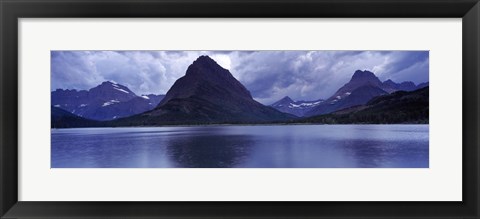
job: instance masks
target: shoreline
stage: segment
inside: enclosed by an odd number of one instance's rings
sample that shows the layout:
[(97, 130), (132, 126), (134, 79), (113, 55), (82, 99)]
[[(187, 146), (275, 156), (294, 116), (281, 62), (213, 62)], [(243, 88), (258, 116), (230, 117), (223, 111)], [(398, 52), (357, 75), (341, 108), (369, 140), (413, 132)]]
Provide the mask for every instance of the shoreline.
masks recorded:
[(89, 129), (98, 128), (150, 128), (173, 127), (203, 127), (224, 126), (286, 126), (290, 125), (294, 126), (303, 125), (324, 125), (335, 126), (358, 125), (376, 125), (374, 126), (383, 125), (429, 125), (429, 123), (402, 123), (380, 124), (363, 123), (349, 124), (331, 124), (309, 123), (269, 123), (267, 124), (212, 124), (190, 125), (170, 125), (148, 126), (111, 126), (89, 127), (79, 127), (57, 128), (52, 128), (51, 126), (51, 130), (58, 129), (70, 129), (91, 128)]

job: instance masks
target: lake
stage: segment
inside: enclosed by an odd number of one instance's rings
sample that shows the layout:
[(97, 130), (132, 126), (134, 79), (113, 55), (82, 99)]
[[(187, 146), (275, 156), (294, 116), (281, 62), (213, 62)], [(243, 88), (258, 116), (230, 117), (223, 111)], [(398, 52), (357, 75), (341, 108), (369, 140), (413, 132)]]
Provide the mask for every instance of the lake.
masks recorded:
[(51, 129), (51, 168), (57, 168), (429, 168), (429, 125), (270, 125), (247, 126), (225, 125), (221, 126), (158, 127), (96, 128)]

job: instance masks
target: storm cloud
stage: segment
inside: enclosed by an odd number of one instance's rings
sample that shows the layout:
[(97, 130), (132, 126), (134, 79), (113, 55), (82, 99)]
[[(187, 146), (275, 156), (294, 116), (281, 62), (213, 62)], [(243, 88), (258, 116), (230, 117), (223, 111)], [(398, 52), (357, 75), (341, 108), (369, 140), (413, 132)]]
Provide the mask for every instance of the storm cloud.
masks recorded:
[(424, 51), (51, 51), (51, 89), (89, 89), (98, 85), (105, 81), (112, 81), (125, 85), (138, 94), (165, 94), (177, 79), (183, 76), (191, 63), (201, 55), (208, 55), (220, 65), (228, 70), (251, 92), (253, 97), (258, 101), (265, 104), (270, 104), (284, 96), (289, 96), (295, 100), (313, 100), (329, 97), (341, 86), (349, 81), (353, 73), (357, 70), (369, 70), (375, 73), (382, 81), (390, 79), (396, 82), (411, 81), (417, 84), (429, 81), (429, 51)]

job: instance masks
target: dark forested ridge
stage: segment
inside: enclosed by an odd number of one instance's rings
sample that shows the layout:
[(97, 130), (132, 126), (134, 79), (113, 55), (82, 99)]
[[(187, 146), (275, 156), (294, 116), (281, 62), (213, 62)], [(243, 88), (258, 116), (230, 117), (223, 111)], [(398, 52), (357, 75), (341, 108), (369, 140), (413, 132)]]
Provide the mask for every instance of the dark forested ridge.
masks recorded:
[(51, 128), (64, 128), (85, 127), (95, 127), (103, 125), (101, 124), (103, 123), (97, 121), (86, 119), (82, 117), (73, 114), (65, 110), (61, 109), (60, 108), (51, 106)]
[(315, 116), (299, 120), (300, 123), (340, 124), (413, 124), (429, 124), (429, 86), (413, 91), (398, 91), (388, 95), (385, 95), (374, 98), (364, 105), (355, 106), (328, 114), (325, 115)]

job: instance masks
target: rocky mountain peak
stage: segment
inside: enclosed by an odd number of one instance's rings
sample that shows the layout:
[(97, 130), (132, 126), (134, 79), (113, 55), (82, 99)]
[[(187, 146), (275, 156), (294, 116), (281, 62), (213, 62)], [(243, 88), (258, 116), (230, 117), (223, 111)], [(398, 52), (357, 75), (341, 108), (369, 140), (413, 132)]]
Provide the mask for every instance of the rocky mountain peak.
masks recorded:
[(189, 66), (185, 75), (177, 80), (167, 93), (165, 97), (161, 102), (158, 107), (165, 104), (169, 101), (176, 98), (188, 98), (194, 96), (210, 99), (219, 99), (220, 97), (228, 94), (235, 97), (248, 99), (252, 99), (250, 92), (238, 81), (233, 76), (228, 70), (223, 68), (214, 61), (214, 60), (207, 56), (201, 56)]
[(143, 124), (185, 124), (194, 122), (197, 123), (215, 123), (259, 121), (273, 121), (294, 118), (294, 116), (280, 112), (270, 107), (265, 106), (255, 101), (248, 90), (226, 69), (217, 64), (214, 60), (207, 56), (200, 56), (188, 67), (185, 75), (177, 80), (168, 91), (165, 97), (153, 111), (145, 113), (143, 116), (132, 118), (132, 121), (139, 122)]
[(186, 74), (186, 75), (193, 74), (203, 74), (203, 76), (207, 76), (207, 74), (218, 73), (220, 73), (227, 70), (221, 67), (218, 63), (208, 56), (207, 55), (203, 55), (199, 57), (188, 67)]
[(365, 82), (369, 81), (377, 83), (381, 83), (379, 79), (375, 76), (375, 74), (367, 70), (361, 71), (362, 70), (357, 70), (353, 75), (350, 81), (351, 82)]
[(283, 97), (281, 100), (278, 101), (287, 102), (295, 102), (288, 96)]

